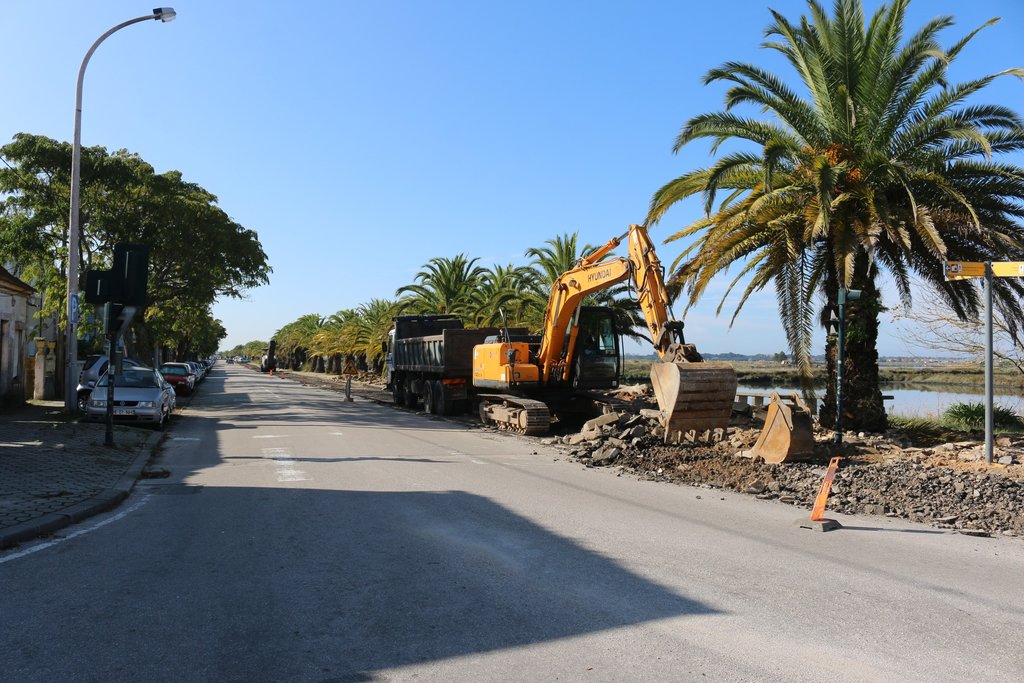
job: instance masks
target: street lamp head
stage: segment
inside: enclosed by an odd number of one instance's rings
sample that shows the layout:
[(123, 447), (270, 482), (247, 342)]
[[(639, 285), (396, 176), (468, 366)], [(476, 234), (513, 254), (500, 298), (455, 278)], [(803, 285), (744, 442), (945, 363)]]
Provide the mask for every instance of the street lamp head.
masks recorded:
[(172, 21), (176, 18), (176, 13), (174, 9), (169, 7), (162, 7), (160, 8), (154, 8), (153, 13), (153, 18), (162, 22), (165, 23)]

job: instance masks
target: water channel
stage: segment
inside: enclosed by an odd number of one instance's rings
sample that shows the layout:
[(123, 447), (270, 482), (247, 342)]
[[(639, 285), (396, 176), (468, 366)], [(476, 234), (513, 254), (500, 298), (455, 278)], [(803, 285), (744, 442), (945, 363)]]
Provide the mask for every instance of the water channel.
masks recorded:
[[(957, 403), (979, 403), (984, 401), (983, 389), (953, 385), (918, 386), (911, 388), (906, 384), (883, 384), (881, 390), (886, 399), (884, 403), (889, 414), (911, 417), (938, 417), (951, 405)], [(1012, 393), (1004, 389), (997, 389), (994, 393), (994, 403), (1014, 411), (1019, 415), (1024, 415), (1024, 398), (1018, 393)], [(756, 386), (739, 386), (738, 392), (764, 393), (769, 395), (773, 390), (782, 393), (791, 393), (795, 390), (791, 388)], [(820, 401), (824, 395), (824, 388), (815, 388)]]

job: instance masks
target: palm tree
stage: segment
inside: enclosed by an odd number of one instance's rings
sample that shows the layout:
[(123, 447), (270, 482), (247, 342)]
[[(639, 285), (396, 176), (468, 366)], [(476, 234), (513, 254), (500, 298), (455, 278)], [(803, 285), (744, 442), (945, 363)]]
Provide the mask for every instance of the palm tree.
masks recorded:
[(369, 302), (358, 306), (347, 329), (347, 339), (351, 355), (364, 359), (368, 366), (380, 370), (383, 353), (382, 345), (387, 339), (393, 320), (399, 309), (398, 302), (382, 299), (373, 299)]
[[(1002, 105), (973, 104), (973, 96), (1002, 75), (1024, 76), (1021, 69), (1011, 69), (958, 84), (947, 83), (947, 68), (983, 26), (943, 50), (937, 35), (954, 23), (951, 17), (936, 17), (904, 41), (906, 0), (884, 5), (866, 22), (861, 0), (836, 0), (831, 16), (814, 0), (808, 1), (809, 15), (793, 24), (775, 11), (763, 47), (781, 53), (799, 76), (800, 93), (775, 74), (752, 64), (729, 62), (708, 72), (704, 82), (729, 82), (724, 110), (690, 118), (675, 141), (675, 152), (696, 139), (710, 138), (714, 154), (722, 143), (748, 140), (757, 149), (722, 154), (711, 167), (691, 171), (666, 184), (653, 195), (647, 223), (656, 224), (674, 204), (697, 193), (703, 195), (705, 216), (667, 239), (694, 238), (672, 266), (675, 291), (687, 291), (690, 306), (698, 300), (714, 277), (734, 264), (741, 265), (729, 289), (746, 282), (733, 321), (750, 294), (774, 284), (783, 325), (794, 357), (809, 377), (810, 339), (815, 316), (828, 314), (814, 305), (815, 295), (834, 303), (840, 288), (863, 290), (863, 298), (848, 306), (844, 366), (845, 425), (874, 432), (887, 426), (878, 380), (876, 341), (881, 303), (876, 279), (883, 270), (891, 277), (905, 306), (910, 306), (912, 278), (931, 286), (960, 317), (976, 314), (980, 297), (972, 281), (945, 282), (944, 261), (1020, 259), (1024, 235), (1018, 222), (1024, 213), (1024, 173), (1020, 167), (993, 159), (994, 155), (1024, 149), (1024, 129), (1019, 115)], [(1022, 284), (1005, 278), (997, 283), (998, 304), (1020, 322)], [(823, 424), (833, 424), (836, 342), (830, 338), (826, 350), (831, 378), (821, 416)], [(742, 116), (734, 110), (745, 102), (775, 116), (772, 120)]]
[(315, 313), (304, 315), (279, 329), (273, 336), (277, 343), (276, 355), (280, 358), (285, 359), (285, 364), (293, 370), (299, 370), (307, 359), (307, 353), (313, 343), (316, 336), (324, 327), (325, 319)]
[(528, 315), (528, 299), (523, 294), (534, 290), (534, 271), (524, 266), (515, 266), (510, 264), (506, 266), (496, 266), (485, 271), (481, 283), (473, 292), (471, 297), (472, 325), (476, 327), (487, 327), (502, 325), (502, 311), (505, 315), (505, 321), (511, 326), (518, 326)]
[(477, 258), (469, 259), (463, 254), (459, 254), (452, 259), (439, 257), (431, 259), (415, 277), (415, 283), (401, 287), (395, 292), (397, 296), (408, 295), (400, 299), (399, 303), (403, 311), (415, 313), (447, 313), (455, 315), (466, 315), (471, 312), (471, 300), (473, 292), (481, 283), (486, 272), (484, 268), (476, 265)]

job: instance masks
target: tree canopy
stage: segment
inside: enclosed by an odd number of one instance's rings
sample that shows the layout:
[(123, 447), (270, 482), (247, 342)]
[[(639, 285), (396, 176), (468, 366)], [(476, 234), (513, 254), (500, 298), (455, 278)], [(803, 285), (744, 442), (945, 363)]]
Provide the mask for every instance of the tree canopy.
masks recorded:
[[(933, 288), (960, 318), (978, 313), (979, 291), (969, 282), (945, 282), (944, 261), (1018, 260), (1024, 253), (1020, 220), (1024, 213), (1024, 170), (998, 156), (1024, 149), (1024, 123), (1005, 105), (979, 103), (976, 96), (998, 77), (1024, 75), (1024, 69), (1012, 68), (957, 83), (950, 82), (948, 68), (984, 26), (943, 47), (938, 34), (953, 25), (953, 18), (941, 15), (905, 36), (907, 0), (895, 0), (866, 19), (861, 0), (836, 0), (830, 15), (816, 0), (808, 0), (808, 14), (793, 22), (774, 10), (763, 47), (783, 56), (796, 77), (792, 82), (757, 65), (730, 61), (707, 72), (704, 83), (726, 83), (725, 110), (690, 117), (675, 140), (675, 152), (698, 140), (710, 140), (713, 155), (723, 144), (736, 142), (709, 167), (688, 171), (660, 188), (652, 198), (647, 223), (656, 224), (679, 200), (702, 195), (706, 215), (670, 236), (668, 240), (692, 239), (672, 266), (675, 291), (686, 291), (690, 305), (700, 299), (715, 276), (738, 266), (722, 305), (734, 286), (744, 287), (733, 318), (754, 291), (774, 285), (781, 317), (794, 358), (809, 378), (810, 340), (815, 317), (822, 315), (813, 298), (834, 303), (840, 288), (865, 290), (865, 298), (848, 309), (846, 374), (855, 394), (859, 383), (865, 396), (849, 404), (856, 420), (869, 429), (884, 426), (884, 413), (877, 384), (877, 316), (882, 307), (875, 279), (882, 270), (891, 277), (903, 302), (910, 306), (914, 279)], [(1008, 280), (998, 283), (997, 300), (1009, 319), (1021, 321), (1024, 284)], [(740, 112), (748, 104), (767, 116), (747, 116)], [(828, 353), (835, 371), (834, 349)]]
[[(178, 170), (159, 173), (137, 155), (123, 149), (109, 154), (103, 146), (82, 149), (80, 205), (81, 269), (108, 268), (116, 242), (144, 243), (150, 246), (149, 304), (141, 321), (142, 333), (153, 345), (174, 348), (179, 353), (213, 353), (224, 329), (212, 316), (210, 307), (218, 297), (240, 297), (247, 289), (268, 283), (271, 271), (256, 232), (239, 225), (218, 205), (217, 197), (197, 184), (186, 181)], [(64, 323), (70, 193), (71, 144), (22, 132), (0, 150), (0, 260), (10, 262), (45, 295), (40, 315), (55, 315)]]

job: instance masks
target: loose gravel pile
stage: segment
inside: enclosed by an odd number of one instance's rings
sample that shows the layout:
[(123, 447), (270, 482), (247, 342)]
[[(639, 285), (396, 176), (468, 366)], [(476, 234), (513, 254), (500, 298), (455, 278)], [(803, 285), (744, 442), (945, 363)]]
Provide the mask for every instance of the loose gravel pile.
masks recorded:
[(712, 445), (665, 445), (657, 435), (657, 425), (648, 417), (641, 422), (638, 416), (610, 414), (587, 423), (579, 434), (547, 440), (569, 445), (570, 455), (588, 466), (613, 466), (646, 479), (731, 490), (802, 507), (810, 507), (819, 490), (830, 456), (843, 457), (827, 503), (830, 511), (853, 514), (873, 514), (903, 518), (978, 535), (999, 534), (1024, 537), (1024, 438), (1000, 437), (994, 453), (997, 465), (984, 464), (982, 446), (976, 441), (962, 441), (925, 448), (911, 447), (900, 434), (846, 436), (842, 447), (830, 443), (831, 433), (817, 435), (816, 462), (771, 464), (744, 456), (756, 439), (760, 429), (731, 428), (722, 442)]

